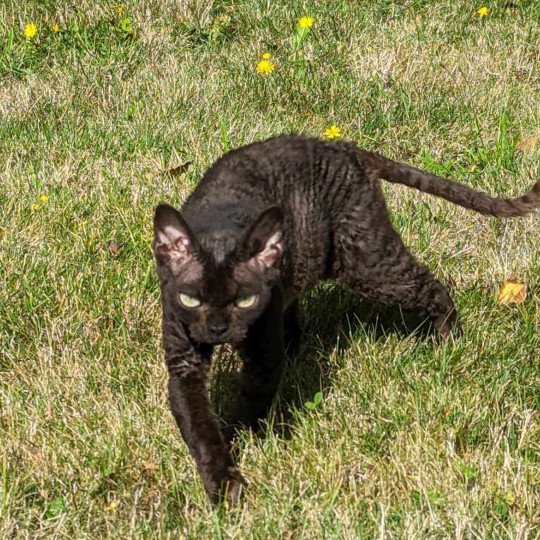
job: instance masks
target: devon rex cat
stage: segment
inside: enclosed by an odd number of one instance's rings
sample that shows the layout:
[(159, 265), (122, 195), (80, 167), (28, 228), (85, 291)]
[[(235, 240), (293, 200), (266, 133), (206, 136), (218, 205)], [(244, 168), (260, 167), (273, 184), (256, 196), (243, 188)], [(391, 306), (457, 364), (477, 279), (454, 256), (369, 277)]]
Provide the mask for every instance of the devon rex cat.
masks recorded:
[(356, 147), (348, 142), (328, 142), (294, 136), (281, 136), (233, 150), (222, 157), (209, 169), (180, 211), (161, 203), (155, 213), (154, 251), (162, 292), (163, 316), (163, 342), (169, 374), (169, 391), (171, 410), (193, 457), (211, 501), (237, 500), (243, 481), (228, 450), (229, 435), (223, 435), (207, 395), (207, 374), (214, 345), (232, 343), (244, 361), (239, 393), (228, 426), (252, 426), (267, 413), (279, 382), (284, 360), (284, 351), (298, 339), (297, 298), (323, 280), (335, 280), (364, 298), (381, 304), (415, 308), (428, 316), (439, 335), (445, 338), (456, 324), (455, 307), (445, 287), (421, 264), (416, 261), (391, 225), (378, 179), (406, 185), (482, 213), (500, 217), (527, 215), (540, 205), (540, 181), (527, 195), (514, 199), (496, 198)]

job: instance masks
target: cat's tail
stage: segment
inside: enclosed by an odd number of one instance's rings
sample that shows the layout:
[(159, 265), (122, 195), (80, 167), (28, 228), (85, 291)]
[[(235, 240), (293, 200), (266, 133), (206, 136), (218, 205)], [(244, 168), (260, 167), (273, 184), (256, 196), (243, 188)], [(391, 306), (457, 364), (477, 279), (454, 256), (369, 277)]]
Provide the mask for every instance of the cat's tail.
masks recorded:
[(540, 181), (537, 181), (528, 193), (520, 197), (511, 199), (505, 198), (493, 197), (483, 192), (475, 190), (467, 185), (447, 180), (408, 165), (396, 162), (381, 155), (360, 150), (362, 155), (361, 160), (377, 172), (378, 177), (393, 183), (399, 183), (445, 199), (463, 207), (482, 213), (498, 217), (513, 217), (526, 215), (540, 207)]

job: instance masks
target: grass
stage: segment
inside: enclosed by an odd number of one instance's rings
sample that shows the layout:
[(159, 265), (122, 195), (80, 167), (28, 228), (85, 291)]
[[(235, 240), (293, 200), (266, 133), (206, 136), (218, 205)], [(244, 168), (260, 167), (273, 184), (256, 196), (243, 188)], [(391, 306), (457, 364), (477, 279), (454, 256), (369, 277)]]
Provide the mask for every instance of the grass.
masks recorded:
[[(150, 250), (152, 210), (159, 200), (180, 204), (209, 164), (226, 149), (286, 131), (322, 136), (331, 123), (362, 146), (498, 194), (518, 195), (538, 177), (538, 152), (517, 153), (516, 142), (537, 133), (540, 122), (540, 8), (537, 1), (486, 2), (490, 14), (480, 19), (477, 6), (464, 0), (345, 2), (186, 2), (135, 0), (122, 8), (105, 0), (71, 2), (5, 0), (0, 6), (0, 536), (4, 538), (126, 537), (145, 538), (532, 538), (540, 535), (540, 253), (538, 216), (504, 222), (482, 217), (398, 186), (385, 186), (393, 221), (407, 243), (451, 288), (462, 318), (465, 335), (441, 346), (402, 331), (402, 325), (368, 318), (348, 295), (324, 285), (303, 302), (306, 336), (300, 357), (289, 365), (267, 430), (261, 437), (245, 432), (237, 444), (238, 459), (250, 484), (244, 504), (233, 512), (212, 511), (167, 407), (165, 370), (160, 347), (159, 293)], [(496, 305), (495, 292), (506, 277), (528, 283), (528, 301), (512, 308)], [(228, 374), (235, 366), (227, 352), (218, 355), (212, 392), (219, 403), (226, 398)], [(295, 52), (295, 23), (303, 15), (314, 16), (315, 26)], [(270, 52), (277, 69), (265, 78), (254, 70), (263, 53)], [(21, 31), (28, 21), (38, 25), (38, 37), (26, 40)]]

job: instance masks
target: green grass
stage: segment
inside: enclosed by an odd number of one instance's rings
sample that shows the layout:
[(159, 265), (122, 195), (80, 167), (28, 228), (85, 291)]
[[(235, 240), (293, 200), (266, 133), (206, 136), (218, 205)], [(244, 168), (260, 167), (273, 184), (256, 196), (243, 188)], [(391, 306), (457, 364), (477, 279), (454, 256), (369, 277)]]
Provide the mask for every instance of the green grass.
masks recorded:
[[(398, 186), (384, 186), (393, 221), (407, 243), (451, 288), (465, 327), (461, 338), (439, 345), (401, 331), (402, 325), (367, 314), (347, 295), (326, 285), (303, 301), (306, 337), (299, 359), (289, 365), (264, 435), (243, 434), (237, 445), (238, 460), (250, 484), (243, 506), (231, 512), (212, 510), (167, 407), (165, 368), (160, 347), (159, 293), (150, 248), (153, 206), (161, 200), (180, 205), (208, 165), (226, 149), (287, 131), (321, 136), (331, 123), (360, 145), (499, 195), (523, 193), (539, 175), (537, 151), (523, 155), (515, 151), (518, 140), (540, 133), (540, 5), (534, 0), (486, 2), (491, 13), (480, 20), (477, 6), (464, 0), (347, 2), (215, 1), (210, 3), (134, 0), (119, 15), (116, 3), (100, 0), (78, 2), (3, 0), (0, 13), (0, 538), (162, 538), (532, 538), (540, 535), (540, 253), (538, 216), (504, 222), (482, 217)], [(526, 303), (510, 307), (496, 305), (496, 291), (507, 277), (528, 283)], [(221, 404), (235, 365), (226, 351), (218, 355), (212, 393)], [(316, 23), (295, 56), (295, 23), (300, 16), (312, 15)], [(277, 69), (266, 78), (254, 70), (264, 52), (271, 52)], [(32, 20), (40, 29), (37, 38), (25, 40), (21, 29)], [(312, 408), (306, 406), (320, 390), (324, 399)]]

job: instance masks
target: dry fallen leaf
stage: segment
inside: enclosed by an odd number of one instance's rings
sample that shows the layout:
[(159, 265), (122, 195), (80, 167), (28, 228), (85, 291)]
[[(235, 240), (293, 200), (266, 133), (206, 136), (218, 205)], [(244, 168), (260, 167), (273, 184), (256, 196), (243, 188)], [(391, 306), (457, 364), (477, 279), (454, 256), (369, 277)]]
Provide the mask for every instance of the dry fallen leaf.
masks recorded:
[(516, 146), (516, 150), (527, 156), (531, 155), (536, 149), (539, 138), (535, 135), (532, 135), (518, 142)]
[(506, 280), (501, 287), (498, 294), (497, 299), (498, 303), (503, 305), (514, 304), (519, 304), (524, 302), (526, 298), (527, 293), (525, 285), (517, 281), (513, 280)]
[(156, 463), (150, 462), (148, 462), (144, 464), (143, 467), (145, 470), (150, 471), (156, 470), (158, 469), (158, 465)]
[(187, 161), (177, 166), (169, 168), (166, 172), (172, 176), (174, 177), (179, 176), (187, 171), (192, 163), (194, 162), (191, 161)]
[(114, 257), (118, 256), (122, 249), (122, 245), (116, 241), (112, 240), (109, 245), (109, 249), (112, 256)]

